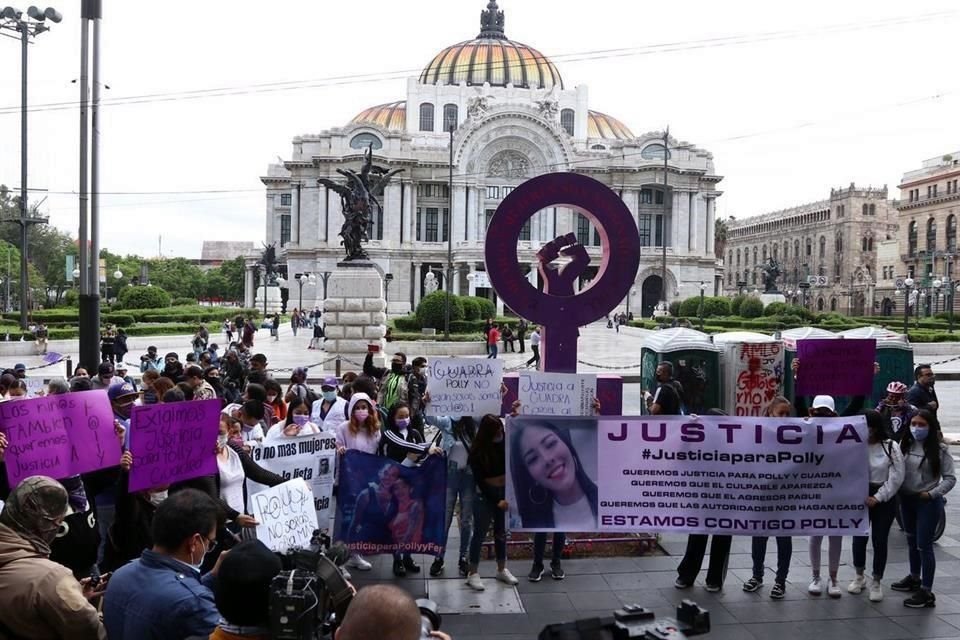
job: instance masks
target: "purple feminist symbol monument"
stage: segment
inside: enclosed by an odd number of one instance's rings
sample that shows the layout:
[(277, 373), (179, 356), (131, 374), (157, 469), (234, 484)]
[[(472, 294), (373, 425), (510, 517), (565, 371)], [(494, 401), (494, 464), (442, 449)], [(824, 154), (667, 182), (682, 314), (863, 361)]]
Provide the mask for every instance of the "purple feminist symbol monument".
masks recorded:
[[(534, 178), (517, 187), (501, 203), (488, 226), (485, 248), (486, 267), (492, 286), (506, 305), (519, 315), (543, 326), (543, 367), (546, 372), (576, 373), (578, 328), (603, 318), (623, 300), (632, 286), (639, 266), (640, 254), (640, 239), (633, 217), (621, 199), (607, 186), (587, 176), (571, 173), (551, 173)], [(589, 287), (574, 295), (574, 282), (585, 272), (591, 260), (585, 247), (579, 244), (574, 234), (568, 234), (546, 244), (538, 253), (539, 269), (545, 284), (543, 293), (530, 283), (522, 272), (515, 251), (522, 227), (535, 213), (550, 207), (565, 207), (579, 212), (592, 222), (601, 237), (602, 256), (597, 275)], [(561, 257), (570, 258), (563, 265), (553, 262)]]

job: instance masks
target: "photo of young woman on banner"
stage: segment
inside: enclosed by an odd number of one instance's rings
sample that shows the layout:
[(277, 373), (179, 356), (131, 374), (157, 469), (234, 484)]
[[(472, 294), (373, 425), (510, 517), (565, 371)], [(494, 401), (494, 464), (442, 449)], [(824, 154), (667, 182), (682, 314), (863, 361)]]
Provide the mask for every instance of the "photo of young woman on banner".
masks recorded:
[(597, 476), (597, 424), (594, 418), (550, 418), (517, 416), (508, 421), (508, 459), (507, 494), (515, 497), (510, 501), (510, 529), (520, 531), (592, 532), (597, 530), (598, 488), (594, 480)]

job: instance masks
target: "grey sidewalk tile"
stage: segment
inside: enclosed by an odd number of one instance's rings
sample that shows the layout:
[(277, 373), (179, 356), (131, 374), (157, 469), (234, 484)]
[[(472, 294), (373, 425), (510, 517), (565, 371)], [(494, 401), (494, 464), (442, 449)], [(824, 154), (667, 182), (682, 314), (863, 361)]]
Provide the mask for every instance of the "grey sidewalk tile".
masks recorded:
[(704, 638), (711, 640), (758, 640), (762, 639), (766, 640), (769, 636), (765, 635), (756, 635), (750, 631), (747, 627), (737, 624), (732, 624), (716, 625), (711, 619), (711, 631)]
[(574, 607), (578, 612), (595, 611), (607, 611), (605, 615), (609, 615), (615, 610), (623, 606), (616, 593), (608, 590), (597, 592), (580, 592), (574, 593), (568, 592), (567, 594)]
[(960, 638), (960, 629), (935, 615), (927, 616), (914, 616), (894, 617), (890, 619), (910, 633), (912, 638), (949, 638), (953, 639)]
[(600, 573), (625, 573), (636, 572), (639, 570), (639, 566), (635, 558), (596, 558), (593, 560)]
[[(608, 574), (603, 576), (605, 580), (612, 590), (618, 591), (625, 590), (632, 590), (654, 588), (658, 586), (651, 577), (655, 574), (639, 572)], [(672, 574), (674, 580), (676, 574)]]
[(529, 593), (521, 595), (521, 601), (525, 610), (529, 612), (564, 612), (568, 614), (574, 612), (574, 606), (567, 594), (563, 593)]
[(556, 581), (551, 578), (549, 568), (547, 568), (540, 582), (532, 583), (523, 576), (517, 576), (520, 581), (516, 588), (522, 593), (561, 592), (588, 592), (609, 591), (610, 587), (602, 575), (597, 574), (585, 575), (568, 575), (564, 580)]

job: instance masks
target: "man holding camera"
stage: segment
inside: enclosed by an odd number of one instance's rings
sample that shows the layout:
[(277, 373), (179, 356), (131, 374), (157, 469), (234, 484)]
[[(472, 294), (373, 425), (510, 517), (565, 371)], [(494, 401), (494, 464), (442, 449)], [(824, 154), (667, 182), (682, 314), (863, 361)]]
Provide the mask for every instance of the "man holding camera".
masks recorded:
[(433, 617), (422, 615), (418, 605), (408, 593), (397, 587), (383, 584), (369, 586), (362, 589), (355, 595), (340, 626), (335, 635), (335, 640), (367, 640), (372, 637), (381, 640), (417, 640), (421, 638), (436, 638), (442, 640), (451, 640), (450, 636), (434, 628), (438, 623), (432, 622)]

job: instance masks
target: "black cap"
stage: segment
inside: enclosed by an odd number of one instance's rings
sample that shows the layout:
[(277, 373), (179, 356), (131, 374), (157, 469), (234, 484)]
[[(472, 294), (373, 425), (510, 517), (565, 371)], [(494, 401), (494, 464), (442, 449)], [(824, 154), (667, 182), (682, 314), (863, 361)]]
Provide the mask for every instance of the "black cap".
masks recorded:
[(218, 574), (218, 587), (215, 598), (218, 611), (229, 623), (239, 626), (269, 626), (269, 593), (271, 581), (282, 571), (282, 565), (278, 556), (272, 552), (259, 540), (248, 540), (237, 545), (223, 558)]

